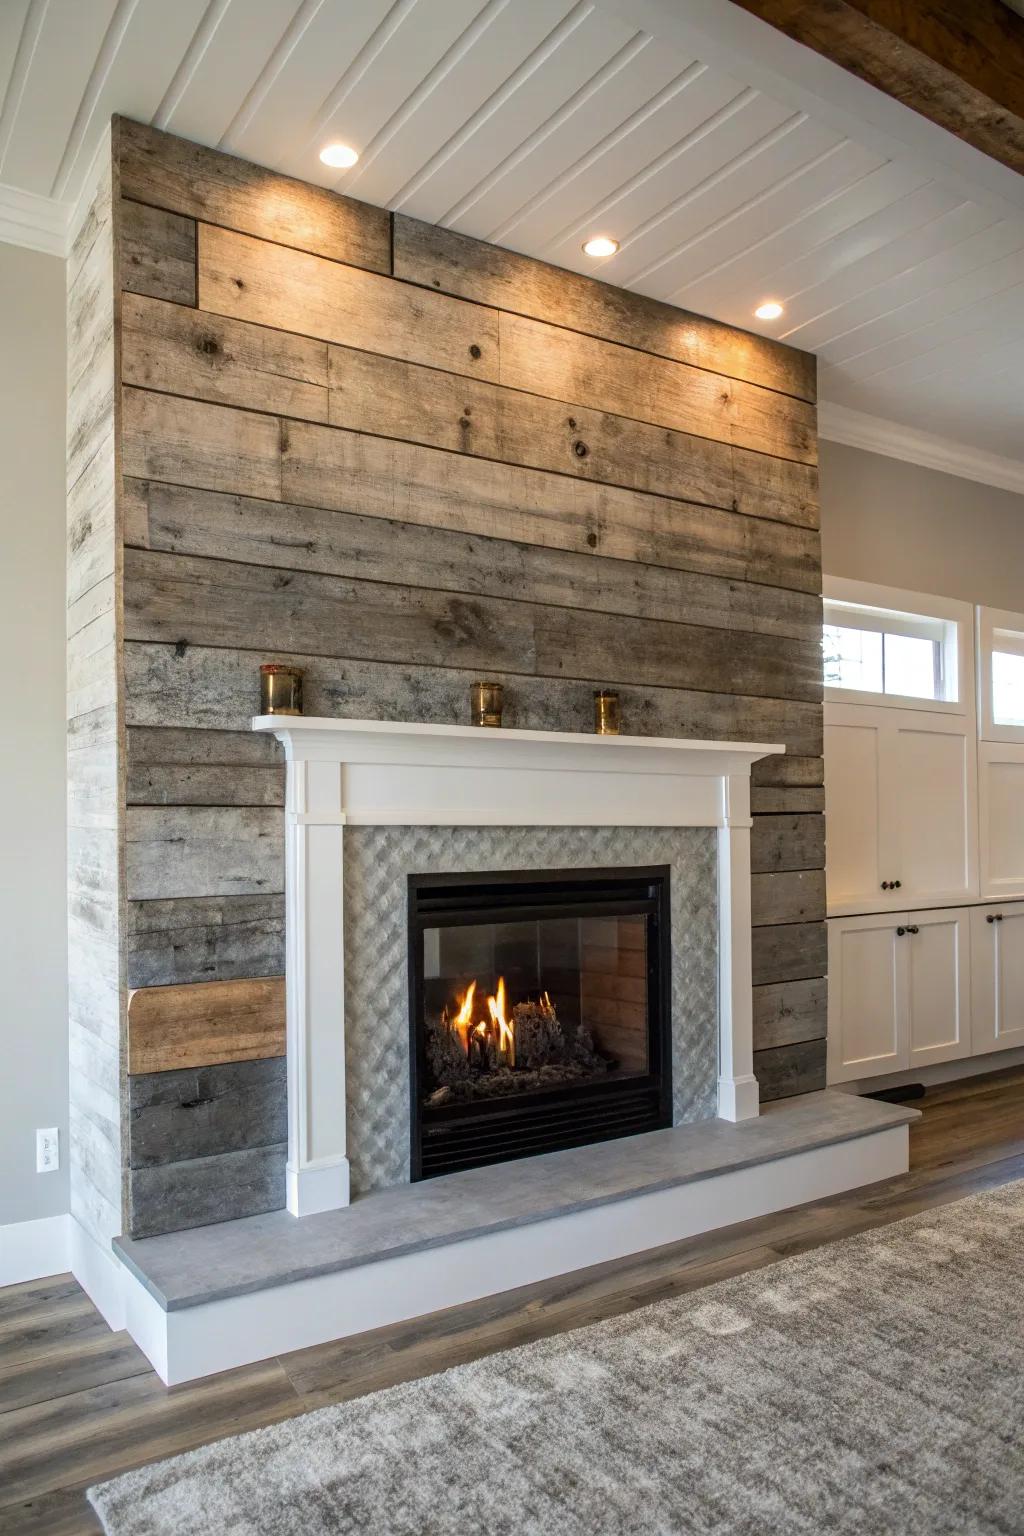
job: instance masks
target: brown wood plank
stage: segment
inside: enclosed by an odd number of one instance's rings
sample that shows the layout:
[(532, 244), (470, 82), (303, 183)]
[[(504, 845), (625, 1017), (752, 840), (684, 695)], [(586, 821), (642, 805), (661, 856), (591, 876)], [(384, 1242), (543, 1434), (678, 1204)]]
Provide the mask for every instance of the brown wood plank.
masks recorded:
[(824, 977), (757, 986), (753, 989), (754, 1051), (799, 1043), (807, 1040), (825, 1038), (827, 1025), (827, 983)]
[(791, 748), (784, 754), (776, 754), (755, 762), (752, 767), (752, 782), (757, 787), (794, 788), (823, 786), (823, 758), (819, 755), (799, 755)]
[(139, 203), (122, 199), (119, 204), (118, 223), (120, 262), (120, 286), (126, 293), (143, 294), (184, 305), (194, 305), (196, 301), (196, 227), (193, 220)]
[(813, 401), (816, 393), (814, 356), (781, 343), (746, 333), (707, 318), (440, 227), (398, 214), (394, 216), (395, 276), (454, 295), (614, 341), (620, 341), (645, 351)]
[(200, 309), (324, 340), (381, 352), (477, 378), (496, 379), (498, 364), (498, 321), (494, 311), (420, 289), (277, 244), (202, 224), (199, 229), (198, 288)]
[(784, 870), (815, 870), (824, 868), (825, 856), (825, 821), (821, 815), (755, 816), (751, 836), (751, 863), (753, 873), (765, 873)]
[(285, 1053), (285, 989), (284, 976), (146, 988), (131, 991), (128, 1001), (128, 1070), (130, 1074), (154, 1073), (279, 1056)]
[[(476, 670), (334, 659), (275, 651), (271, 657), (258, 651), (129, 642), (124, 647), (127, 724), (245, 730), (259, 707), (259, 665), (268, 658), (304, 667), (305, 712), (312, 715), (470, 723), (470, 687), (479, 675)], [(797, 755), (821, 752), (821, 709), (819, 704), (632, 685), (623, 691), (624, 729), (634, 734), (780, 742)], [(505, 685), (505, 719), (508, 725), (545, 730), (593, 731), (593, 690), (604, 682), (600, 677), (577, 681), (502, 673), (494, 678)]]
[(390, 271), (390, 216), (386, 211), (160, 131), (119, 116), (115, 119), (114, 150), (123, 196), (160, 208), (253, 234), (377, 272)]
[(420, 586), (568, 606), (646, 618), (679, 618), (696, 625), (790, 636), (820, 644), (821, 606), (812, 594), (733, 581), (726, 578), (499, 539), (381, 518), (202, 491), (155, 482), (129, 480), (126, 487), (134, 509), (125, 542), (143, 548), (383, 581), (396, 579), (396, 551), (401, 550), (401, 568)]
[(331, 656), (341, 649), (347, 658), (474, 667), (548, 676), (582, 677), (594, 671), (608, 680), (780, 698), (819, 698), (820, 649), (814, 642), (611, 615), (397, 585), (129, 549), (125, 552), (125, 638), (232, 647), (250, 645)]
[(327, 349), (324, 343), (191, 310), (145, 297), (126, 295), (122, 304), (121, 341), (122, 381), (129, 384), (245, 408), (326, 422), (328, 416)]
[(534, 468), (558, 471), (576, 477), (811, 527), (818, 527), (817, 473), (813, 467), (749, 452), (717, 441), (562, 402), (347, 347), (330, 346), (330, 421), (333, 425)]
[(825, 877), (823, 868), (773, 873), (755, 873), (752, 877), (752, 921), (755, 926), (777, 923), (794, 923), (823, 920), (825, 916)]
[(586, 404), (619, 415), (733, 444), (767, 454), (813, 465), (817, 460), (816, 415), (814, 407), (803, 401), (610, 342), (585, 336), (520, 316), (501, 313), (499, 323), (500, 383), (570, 403)]
[[(304, 423), (286, 424), (281, 493), (287, 501), (443, 527), (453, 530), (760, 582), (810, 593), (820, 593), (820, 541), (816, 531), (539, 471)], [(206, 406), (189, 406), (201, 431), (225, 431), (224, 425), (199, 426)], [(233, 490), (262, 495), (248, 484), (235, 484)]]

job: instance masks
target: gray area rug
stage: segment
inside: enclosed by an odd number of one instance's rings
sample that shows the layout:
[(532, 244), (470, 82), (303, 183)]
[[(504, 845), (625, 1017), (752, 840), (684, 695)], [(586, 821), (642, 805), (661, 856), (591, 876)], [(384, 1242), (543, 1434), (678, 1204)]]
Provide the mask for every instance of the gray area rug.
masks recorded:
[(374, 1536), (668, 1536), (674, 1533), (1012, 1533), (1024, 1533), (1024, 1181), (623, 1316), (213, 1445), (135, 1472), (89, 1491), (110, 1536), (366, 1533)]

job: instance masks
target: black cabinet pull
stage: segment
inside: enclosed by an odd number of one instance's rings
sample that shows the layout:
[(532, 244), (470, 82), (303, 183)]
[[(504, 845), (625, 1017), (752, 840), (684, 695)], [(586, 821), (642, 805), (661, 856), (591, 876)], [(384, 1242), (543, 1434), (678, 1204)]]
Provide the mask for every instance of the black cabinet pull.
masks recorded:
[(901, 888), (902, 881), (896, 880), (892, 882), (892, 886), (895, 890)]
[(896, 934), (901, 937), (905, 935), (906, 930), (903, 926), (899, 926), (896, 930)]
[(995, 920), (1000, 923), (1003, 919), (1003, 913), (997, 913)]
[(1003, 920), (1003, 913), (998, 913), (996, 914), (987, 914), (986, 921), (990, 923), (999, 922)]
[(915, 925), (907, 927), (907, 932), (915, 936), (919, 931), (919, 927)]
[(881, 881), (881, 890), (888, 890), (890, 887), (890, 883), (886, 880)]

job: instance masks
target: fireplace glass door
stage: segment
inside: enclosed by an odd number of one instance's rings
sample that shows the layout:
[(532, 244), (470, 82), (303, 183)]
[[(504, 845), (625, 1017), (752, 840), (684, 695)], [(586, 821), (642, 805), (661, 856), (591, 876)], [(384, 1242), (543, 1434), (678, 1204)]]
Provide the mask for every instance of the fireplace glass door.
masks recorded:
[(412, 1177), (418, 1178), (651, 1130), (670, 1124), (668, 868), (409, 877), (409, 905), (412, 1072)]

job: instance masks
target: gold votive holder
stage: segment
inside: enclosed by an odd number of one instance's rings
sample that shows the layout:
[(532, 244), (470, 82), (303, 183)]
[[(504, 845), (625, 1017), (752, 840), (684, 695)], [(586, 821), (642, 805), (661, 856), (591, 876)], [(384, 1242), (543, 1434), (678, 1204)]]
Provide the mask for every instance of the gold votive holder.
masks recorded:
[(595, 722), (595, 733), (605, 735), (619, 735), (621, 727), (621, 713), (620, 698), (617, 692), (605, 690), (599, 690), (594, 692)]
[(497, 728), (502, 726), (503, 694), (503, 685), (494, 682), (480, 681), (471, 685), (471, 717), (473, 726)]
[(281, 664), (265, 664), (260, 666), (260, 714), (265, 714), (300, 716), (303, 711), (303, 669)]

